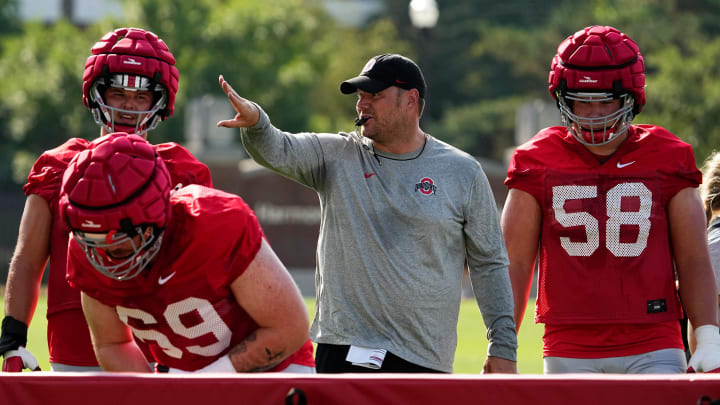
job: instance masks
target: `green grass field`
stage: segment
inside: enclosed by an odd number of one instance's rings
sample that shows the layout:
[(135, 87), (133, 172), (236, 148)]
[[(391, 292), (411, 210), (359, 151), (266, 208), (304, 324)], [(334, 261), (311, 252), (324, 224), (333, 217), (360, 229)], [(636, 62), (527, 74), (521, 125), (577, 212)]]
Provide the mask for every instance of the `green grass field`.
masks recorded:
[[(474, 300), (467, 299), (462, 301), (458, 326), (458, 343), (455, 360), (455, 373), (462, 374), (476, 374), (480, 373), (486, 357), (487, 347), (487, 340), (485, 336), (485, 328), (478, 308)], [(518, 367), (520, 374), (542, 374), (542, 346), (541, 339), (543, 330), (542, 325), (537, 325), (532, 322), (532, 314), (535, 306), (530, 306), (519, 336)], [(28, 348), (37, 358), (43, 370), (50, 370), (46, 339), (46, 296), (42, 295), (31, 325), (29, 329)], [(314, 312), (315, 299), (305, 299), (311, 317)], [(4, 305), (0, 299), (0, 314), (4, 314)], [(0, 285), (0, 297), (4, 297), (4, 288)]]

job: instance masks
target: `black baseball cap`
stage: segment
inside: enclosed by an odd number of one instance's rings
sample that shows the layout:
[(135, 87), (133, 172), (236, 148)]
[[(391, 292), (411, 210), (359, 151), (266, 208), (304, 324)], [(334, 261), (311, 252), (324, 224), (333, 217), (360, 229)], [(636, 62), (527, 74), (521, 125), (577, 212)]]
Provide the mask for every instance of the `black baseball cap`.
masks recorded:
[(423, 75), (417, 64), (408, 58), (398, 54), (382, 54), (372, 58), (366, 63), (359, 76), (352, 78), (341, 83), (340, 89), (343, 94), (350, 94), (355, 92), (359, 89), (369, 93), (377, 93), (391, 86), (399, 87), (407, 90), (412, 89), (417, 89), (421, 98), (425, 98), (426, 84)]

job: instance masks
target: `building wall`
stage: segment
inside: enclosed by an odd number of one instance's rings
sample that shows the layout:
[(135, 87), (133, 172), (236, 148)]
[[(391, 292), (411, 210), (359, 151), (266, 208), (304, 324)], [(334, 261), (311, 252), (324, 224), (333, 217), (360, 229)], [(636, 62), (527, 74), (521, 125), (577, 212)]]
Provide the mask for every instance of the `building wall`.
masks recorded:
[(20, 0), (20, 15), (23, 20), (38, 20), (46, 22), (50, 22), (55, 21), (63, 16), (63, 3), (66, 3), (71, 9), (72, 19), (77, 23), (82, 25), (91, 23), (104, 17), (110, 15), (123, 15), (123, 9), (121, 0), (73, 0), (69, 1), (57, 0)]
[[(123, 16), (123, 6), (121, 0), (20, 0), (20, 15), (23, 20), (40, 20), (46, 22), (56, 21), (64, 15), (64, 3), (70, 10), (72, 20), (79, 24), (83, 25), (91, 23), (109, 15)], [(368, 19), (383, 12), (385, 8), (385, 0), (324, 0), (325, 8), (329, 15), (342, 24), (350, 26), (359, 26), (365, 24)]]

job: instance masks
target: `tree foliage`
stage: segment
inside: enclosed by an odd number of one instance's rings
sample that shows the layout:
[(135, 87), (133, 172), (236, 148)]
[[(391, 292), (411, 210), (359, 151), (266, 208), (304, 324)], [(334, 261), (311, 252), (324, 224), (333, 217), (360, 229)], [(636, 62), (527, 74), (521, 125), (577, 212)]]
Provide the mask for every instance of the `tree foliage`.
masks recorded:
[[(324, 130), (335, 130), (345, 118), (349, 122), (354, 110), (352, 100), (338, 98), (339, 81), (355, 74), (376, 49), (391, 48), (396, 41), (393, 26), (381, 24), (363, 29), (364, 41), (352, 46), (360, 34), (355, 29), (337, 26), (325, 12), (318, 1), (298, 0), (202, 0), (178, 3), (153, 0), (127, 0), (128, 24), (149, 28), (165, 40), (175, 54), (181, 78), (178, 103), (183, 104), (189, 99), (207, 94), (222, 95), (217, 82), (218, 75), (222, 74), (241, 95), (260, 104), (271, 116), (275, 125), (289, 131)], [(173, 119), (172, 125), (165, 125), (155, 131), (173, 139), (168, 133), (180, 134), (184, 119)]]
[[(440, 3), (440, 20), (432, 34), (435, 40), (430, 56), (435, 88), (430, 104), (441, 110), (434, 112), (432, 126), (435, 135), (460, 145), (475, 155), (502, 159), (503, 154), (496, 146), (512, 132), (508, 125), (515, 114), (514, 106), (537, 99), (553, 102), (547, 91), (547, 79), (550, 63), (559, 43), (573, 33), (589, 25), (611, 25), (631, 36), (638, 44), (645, 59), (648, 102), (642, 113), (635, 119), (635, 123), (650, 123), (663, 126), (694, 146), (698, 163), (720, 142), (716, 121), (719, 98), (720, 76), (714, 60), (718, 57), (717, 35), (720, 31), (720, 2), (713, 0), (595, 0), (579, 2), (569, 0), (538, 2), (528, 0), (495, 5), (487, 1)], [(484, 120), (495, 117), (492, 122), (478, 122), (471, 126), (473, 117)], [(466, 135), (456, 133), (463, 126)], [(463, 119), (466, 125), (457, 125)]]
[[(390, 47), (404, 53), (409, 47), (400, 45), (394, 27), (386, 21), (359, 29), (337, 26), (325, 13), (319, 2), (307, 0), (200, 0), (193, 2), (168, 2), (153, 0), (125, 0), (125, 17), (110, 17), (83, 30), (62, 20), (50, 26), (32, 22), (24, 23), (18, 33), (0, 33), (0, 72), (5, 79), (0, 82), (0, 88), (7, 96), (0, 100), (0, 134), (5, 142), (2, 155), (5, 166), (0, 165), (1, 180), (22, 184), (32, 163), (43, 151), (58, 145), (70, 137), (94, 138), (100, 132), (81, 100), (81, 80), (84, 63), (91, 47), (104, 33), (119, 27), (136, 26), (155, 32), (167, 43), (177, 60), (180, 77), (175, 113), (152, 133), (154, 142), (183, 141), (184, 107), (188, 100), (208, 94), (223, 96), (216, 79), (223, 73), (240, 94), (262, 105), (278, 126), (289, 131), (346, 129), (354, 114), (354, 100), (340, 94), (338, 88), (340, 81), (357, 74), (368, 58)], [(359, 35), (366, 39), (352, 49), (348, 47)]]
[(197, 0), (193, 2), (170, 2), (158, 0), (124, 0), (125, 16), (105, 19), (83, 29), (62, 20), (52, 25), (19, 21), (17, 0), (0, 0), (0, 110), (0, 184), (23, 183), (29, 166), (39, 154), (73, 136), (92, 138), (99, 132), (80, 99), (82, 67), (92, 44), (110, 29), (135, 25), (152, 31), (164, 39), (176, 57), (181, 79), (174, 115), (153, 132), (153, 141), (183, 140), (184, 107), (188, 100), (208, 94), (222, 96), (216, 80), (222, 73), (242, 95), (261, 104), (278, 127), (291, 131), (335, 131), (353, 129), (354, 97), (339, 94), (338, 83), (357, 74), (369, 57), (386, 52), (402, 53), (420, 62), (429, 83), (427, 106), (422, 125), (425, 130), (478, 156), (502, 160), (512, 142), (517, 108), (525, 102), (537, 100), (552, 101), (546, 89), (549, 66), (558, 44), (576, 31), (591, 24), (616, 26), (637, 41), (645, 59), (648, 102), (635, 122), (662, 125), (693, 145), (699, 162), (720, 143), (720, 132), (716, 120), (720, 107), (720, 75), (715, 62), (720, 56), (720, 0), (591, 0), (584, 2), (564, 0), (496, 2), (487, 0), (439, 1), (440, 20), (434, 29), (419, 31), (410, 25), (407, 0), (387, 0), (387, 9), (361, 28), (340, 26), (325, 13), (321, 0)]
[[(314, 7), (303, 7), (301, 0), (200, 0), (192, 2), (166, 2), (151, 0), (133, 0), (127, 2), (127, 24), (149, 29), (164, 39), (176, 57), (180, 78), (177, 103), (182, 106), (191, 98), (209, 94), (222, 94), (217, 82), (218, 75), (222, 73), (240, 94), (262, 105), (271, 115), (276, 124), (289, 130), (300, 130), (306, 123), (306, 117), (310, 115), (308, 104), (303, 98), (317, 82), (325, 55), (308, 46), (321, 40), (326, 34), (322, 21), (323, 15)], [(176, 110), (177, 115), (153, 132), (152, 136), (175, 140), (182, 131), (184, 114), (181, 108)]]
[(15, 33), (21, 31), (21, 23), (19, 13), (19, 0), (0, 0), (0, 36), (11, 33)]
[(22, 184), (33, 161), (42, 151), (57, 146), (70, 137), (95, 137), (99, 131), (82, 103), (81, 82), (84, 63), (91, 45), (100, 36), (93, 30), (84, 31), (63, 20), (50, 26), (39, 23), (25, 23), (21, 32), (3, 36), (0, 58), (0, 77), (4, 78), (0, 83), (0, 119), (3, 123), (3, 155), (7, 156), (0, 167), (4, 179), (12, 178), (16, 183)]

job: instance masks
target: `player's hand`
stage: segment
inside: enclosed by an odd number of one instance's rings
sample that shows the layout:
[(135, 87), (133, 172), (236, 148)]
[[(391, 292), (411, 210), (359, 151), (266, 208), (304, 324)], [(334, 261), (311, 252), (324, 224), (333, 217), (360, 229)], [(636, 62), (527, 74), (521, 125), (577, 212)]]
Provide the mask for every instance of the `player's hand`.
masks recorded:
[(4, 356), (2, 371), (15, 372), (20, 372), (24, 368), (39, 369), (37, 362), (32, 354), (24, 348), (27, 342), (27, 332), (28, 326), (23, 322), (16, 319), (11, 316), (7, 316), (3, 319), (0, 331), (0, 355)]
[(205, 367), (197, 370), (191, 371), (187, 371), (179, 369), (173, 368), (168, 367), (167, 372), (170, 373), (235, 373), (237, 372), (232, 363), (228, 355), (224, 355), (212, 363)]
[(253, 103), (239, 96), (221, 74), (219, 77), (219, 83), (228, 98), (236, 113), (235, 117), (230, 120), (222, 120), (217, 123), (217, 127), (237, 128), (241, 127), (246, 128), (255, 125), (259, 120), (260, 115), (257, 106)]
[(718, 326), (712, 325), (704, 325), (699, 327), (695, 328), (695, 334), (697, 342), (697, 347), (689, 362), (688, 372), (720, 373), (720, 332)]
[(493, 356), (488, 356), (483, 368), (482, 374), (495, 373), (502, 373), (517, 374), (517, 362)]
[(39, 364), (33, 354), (23, 347), (21, 346), (16, 350), (9, 350), (4, 353), (4, 359), (2, 367), (2, 372), (20, 372), (24, 369), (28, 369), (32, 371), (41, 371)]

